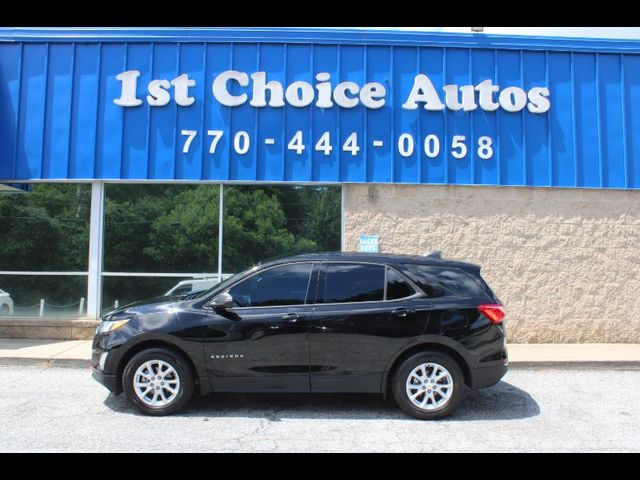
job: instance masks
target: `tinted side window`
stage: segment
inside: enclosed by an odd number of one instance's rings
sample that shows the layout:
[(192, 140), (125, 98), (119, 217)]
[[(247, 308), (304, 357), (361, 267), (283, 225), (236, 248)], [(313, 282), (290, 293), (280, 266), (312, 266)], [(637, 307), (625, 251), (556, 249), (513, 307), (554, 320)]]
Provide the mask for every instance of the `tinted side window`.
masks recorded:
[(395, 270), (388, 268), (387, 271), (387, 295), (386, 299), (389, 300), (401, 299), (412, 295), (416, 292), (414, 290), (405, 279), (400, 276)]
[(409, 271), (413, 273), (412, 278), (425, 292), (429, 296), (433, 298), (453, 296), (457, 296), (478, 297), (483, 298), (489, 296), (483, 288), (481, 284), (470, 274), (459, 268), (445, 267), (439, 267), (427, 265), (407, 265)]
[(373, 301), (382, 301), (384, 294), (384, 285), (385, 267), (378, 265), (354, 264), (327, 264), (326, 269), (324, 303), (339, 303)]
[(235, 304), (240, 307), (283, 306), (304, 304), (306, 297), (312, 265), (311, 263), (301, 263), (272, 268), (256, 274), (228, 290)]

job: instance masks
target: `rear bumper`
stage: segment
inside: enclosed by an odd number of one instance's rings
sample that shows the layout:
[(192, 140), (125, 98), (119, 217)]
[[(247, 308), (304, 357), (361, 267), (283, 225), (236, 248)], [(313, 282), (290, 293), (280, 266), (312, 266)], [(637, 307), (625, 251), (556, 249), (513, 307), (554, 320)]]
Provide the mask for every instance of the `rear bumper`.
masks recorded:
[(470, 377), (470, 388), (475, 390), (491, 386), (497, 383), (501, 380), (508, 370), (509, 359), (506, 344), (506, 338), (503, 325), (492, 325), (487, 334), (491, 336), (491, 341), (486, 343), (482, 349), (478, 349), (475, 353), (478, 361), (469, 363)]
[(497, 365), (472, 369), (471, 372), (471, 388), (475, 390), (491, 386), (499, 382), (506, 373), (508, 368), (506, 363)]

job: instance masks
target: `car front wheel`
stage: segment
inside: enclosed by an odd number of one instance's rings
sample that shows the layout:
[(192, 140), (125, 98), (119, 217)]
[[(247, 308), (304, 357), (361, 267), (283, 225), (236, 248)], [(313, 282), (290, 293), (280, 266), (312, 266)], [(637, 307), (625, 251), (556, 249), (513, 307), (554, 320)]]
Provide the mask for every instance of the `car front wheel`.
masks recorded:
[(395, 401), (405, 413), (420, 419), (438, 419), (448, 415), (459, 406), (465, 395), (466, 388), (463, 375), (458, 363), (445, 353), (434, 352), (420, 352), (406, 359), (395, 372), (392, 388)]
[(123, 389), (129, 402), (143, 413), (157, 416), (170, 414), (184, 407), (190, 399), (193, 393), (193, 375), (189, 366), (182, 356), (168, 349), (162, 348), (153, 348), (137, 353), (127, 364), (123, 373)]

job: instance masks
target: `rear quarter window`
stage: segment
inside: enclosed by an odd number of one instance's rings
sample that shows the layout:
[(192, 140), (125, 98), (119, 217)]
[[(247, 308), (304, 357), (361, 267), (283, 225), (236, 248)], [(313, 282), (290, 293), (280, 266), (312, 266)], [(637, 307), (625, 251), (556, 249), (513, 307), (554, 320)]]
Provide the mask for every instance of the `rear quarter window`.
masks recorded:
[(489, 288), (481, 279), (477, 279), (474, 275), (459, 268), (451, 267), (442, 267), (430, 265), (426, 265), (410, 264), (405, 266), (413, 281), (420, 286), (429, 297), (433, 298), (459, 296), (491, 299), (491, 294)]
[(394, 269), (387, 267), (387, 271), (386, 278), (387, 282), (386, 291), (386, 300), (394, 300), (406, 298), (416, 293), (413, 288), (409, 285), (405, 279), (400, 276)]

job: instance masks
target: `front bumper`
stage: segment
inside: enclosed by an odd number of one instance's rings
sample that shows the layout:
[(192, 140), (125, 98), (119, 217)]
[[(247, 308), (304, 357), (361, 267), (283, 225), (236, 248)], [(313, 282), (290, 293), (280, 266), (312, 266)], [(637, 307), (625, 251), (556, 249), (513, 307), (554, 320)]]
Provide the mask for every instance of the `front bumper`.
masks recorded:
[(122, 388), (119, 376), (117, 373), (117, 365), (118, 359), (116, 354), (117, 350), (107, 350), (103, 349), (98, 341), (94, 340), (94, 345), (92, 351), (92, 377), (113, 393), (117, 395), (122, 392)]
[(105, 374), (101, 371), (94, 367), (92, 373), (92, 377), (97, 381), (104, 386), (111, 392), (117, 395), (121, 393), (122, 389), (117, 375), (111, 375)]

